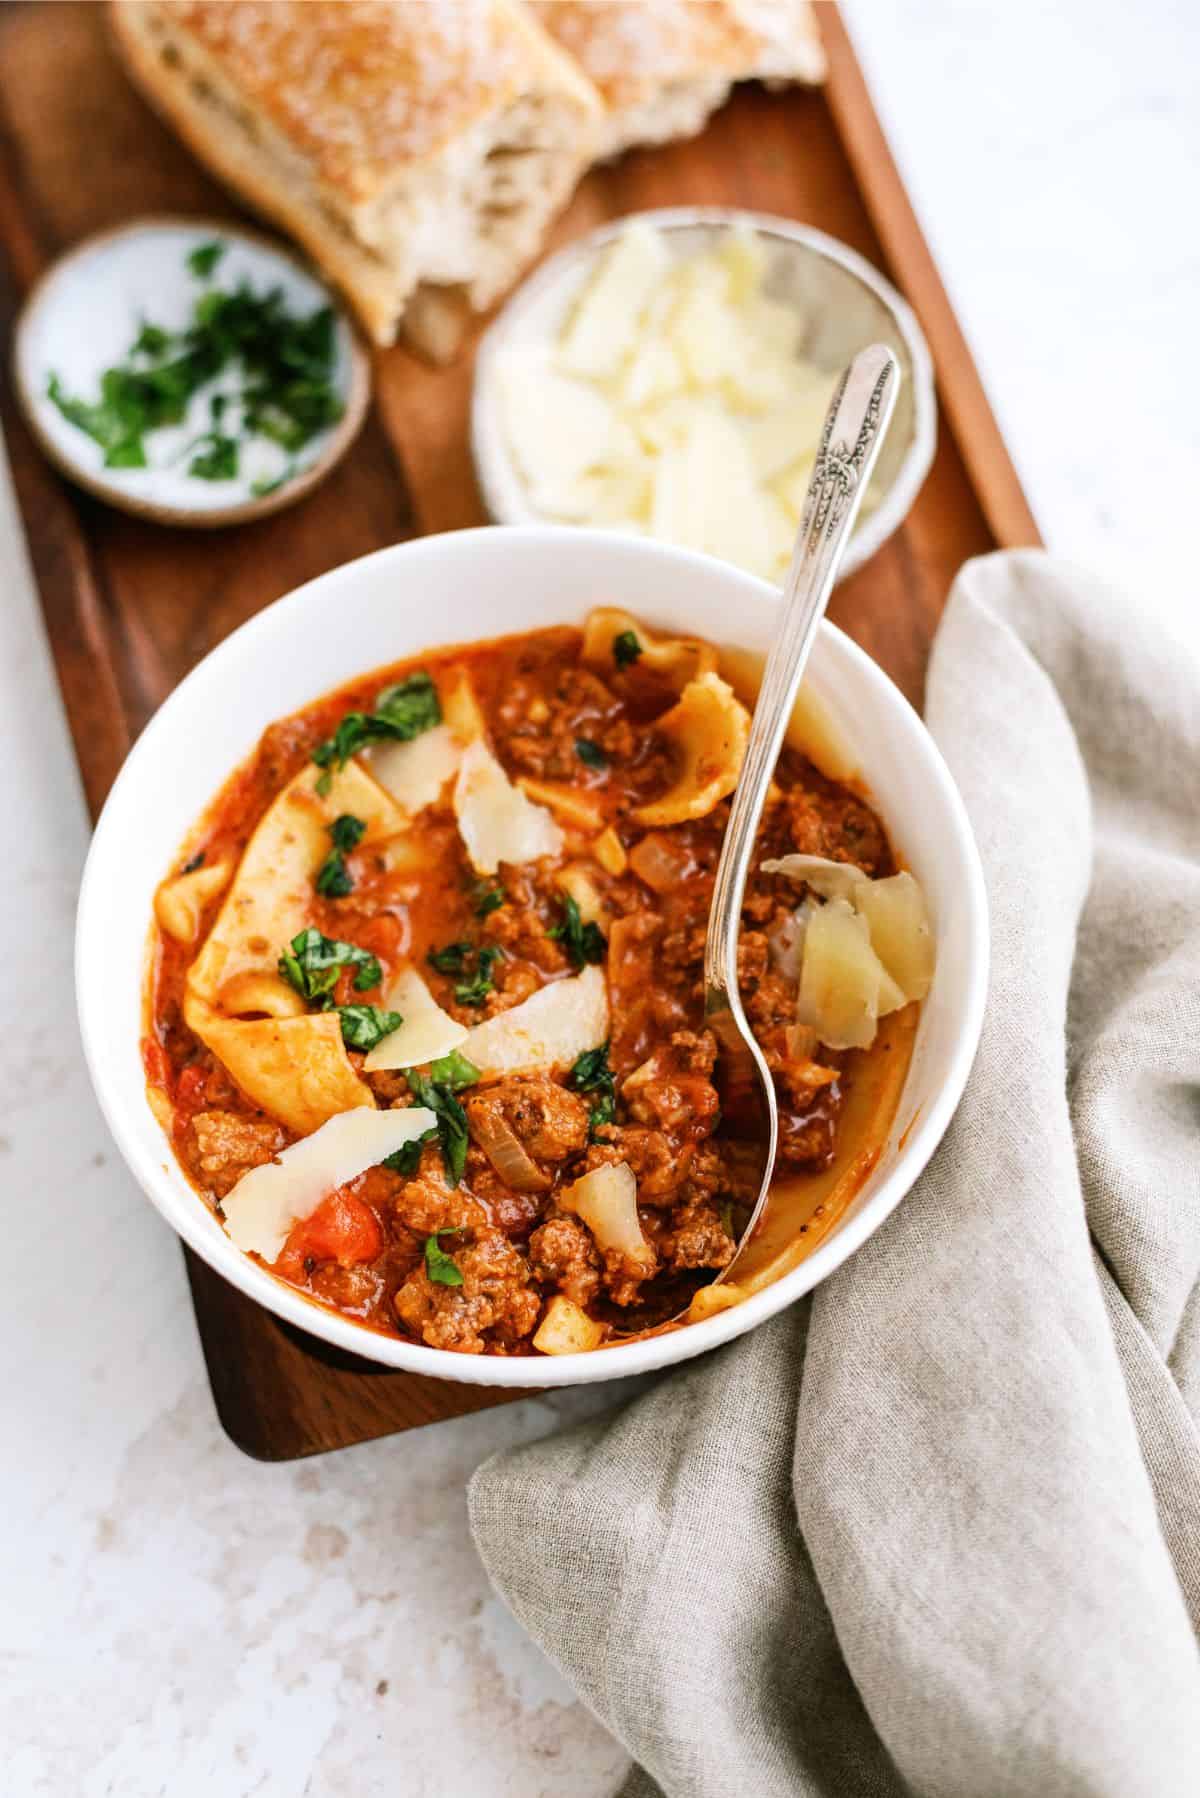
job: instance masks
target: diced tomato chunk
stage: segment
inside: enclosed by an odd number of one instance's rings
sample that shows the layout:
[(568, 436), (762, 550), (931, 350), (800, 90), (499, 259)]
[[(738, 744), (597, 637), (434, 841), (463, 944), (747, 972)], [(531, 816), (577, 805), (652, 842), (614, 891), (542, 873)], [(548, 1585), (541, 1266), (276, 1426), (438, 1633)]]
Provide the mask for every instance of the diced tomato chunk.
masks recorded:
[(185, 1067), (180, 1073), (176, 1087), (176, 1105), (180, 1109), (191, 1113), (204, 1108), (207, 1101), (207, 1074), (205, 1069), (196, 1063)]
[(382, 1231), (374, 1213), (359, 1197), (340, 1187), (323, 1200), (309, 1217), (294, 1226), (276, 1265), (290, 1279), (302, 1274), (306, 1261), (335, 1261), (344, 1268), (372, 1261), (381, 1253), (383, 1245)]
[(169, 1087), (169, 1063), (165, 1052), (160, 1042), (154, 1037), (143, 1037), (141, 1044), (143, 1064), (148, 1084), (165, 1088)]

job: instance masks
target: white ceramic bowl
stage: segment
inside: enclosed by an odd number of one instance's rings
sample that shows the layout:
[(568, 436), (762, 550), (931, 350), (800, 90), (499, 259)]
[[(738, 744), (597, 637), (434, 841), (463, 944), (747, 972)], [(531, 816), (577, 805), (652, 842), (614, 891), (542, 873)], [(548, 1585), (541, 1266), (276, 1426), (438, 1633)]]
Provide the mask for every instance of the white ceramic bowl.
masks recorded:
[(888, 1146), (850, 1210), (808, 1261), (738, 1307), (672, 1334), (584, 1355), (555, 1358), (470, 1357), (385, 1338), (322, 1309), (251, 1262), (233, 1244), (185, 1178), (147, 1101), (139, 1046), (144, 965), (153, 894), (190, 826), (267, 725), (362, 672), (440, 645), (581, 620), (598, 603), (627, 605), (651, 623), (763, 651), (771, 640), (778, 602), (771, 587), (711, 558), (601, 532), (541, 527), (462, 531), (389, 548), (325, 574), (257, 615), (204, 659), (153, 717), (132, 750), (108, 798), (92, 843), (79, 900), (76, 949), (77, 994), (84, 1047), (94, 1087), (120, 1151), (150, 1199), (189, 1245), (232, 1283), (286, 1320), (345, 1349), (396, 1367), (464, 1382), (518, 1387), (581, 1384), (677, 1363), (743, 1333), (815, 1286), (880, 1225), (926, 1165), (957, 1104), (975, 1051), (986, 990), (988, 948), (985, 895), (977, 852), (958, 792), (925, 727), (892, 683), (850, 639), (825, 623), (813, 651), (809, 679), (860, 754), (862, 771), (896, 846), (926, 890), (937, 927), (937, 973), (922, 1014), (913, 1060)]
[(629, 215), (592, 232), (551, 258), (516, 290), (482, 338), (477, 354), (471, 416), (472, 451), (481, 492), (491, 517), (503, 525), (543, 522), (513, 461), (497, 396), (496, 359), (508, 349), (549, 344), (558, 337), (569, 311), (604, 248), (637, 217), (661, 229), (673, 254), (681, 257), (701, 252), (738, 222), (750, 226), (768, 242), (767, 293), (796, 305), (808, 323), (800, 353), (820, 368), (839, 373), (859, 350), (881, 340), (894, 350), (901, 364), (902, 382), (893, 418), (871, 481), (884, 494), (876, 508), (858, 522), (838, 577), (843, 580), (863, 565), (903, 522), (928, 472), (936, 447), (936, 397), (931, 356), (915, 315), (896, 290), (859, 254), (827, 234), (776, 216), (720, 207), (677, 207)]

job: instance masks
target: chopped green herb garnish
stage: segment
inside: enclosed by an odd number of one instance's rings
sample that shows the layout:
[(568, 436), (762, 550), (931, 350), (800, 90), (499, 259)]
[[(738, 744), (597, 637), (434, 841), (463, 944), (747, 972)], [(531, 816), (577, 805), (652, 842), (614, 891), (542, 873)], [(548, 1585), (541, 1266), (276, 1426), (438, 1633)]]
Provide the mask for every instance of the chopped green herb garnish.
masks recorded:
[(576, 968), (582, 968), (585, 964), (602, 962), (606, 951), (606, 942), (596, 922), (583, 923), (578, 904), (571, 895), (563, 895), (564, 921), (547, 932), (551, 937), (562, 941), (570, 959)]
[(334, 845), (318, 872), (314, 883), (317, 892), (327, 897), (344, 897), (353, 890), (354, 882), (345, 865), (345, 854), (353, 851), (363, 836), (366, 826), (364, 821), (350, 814), (341, 814), (327, 827)]
[(601, 746), (589, 738), (577, 738), (574, 745), (576, 755), (587, 766), (595, 770), (603, 770), (608, 768), (608, 759)]
[(333, 1006), (332, 994), (342, 967), (353, 966), (359, 968), (353, 983), (355, 991), (364, 992), (381, 983), (382, 971), (378, 959), (357, 946), (327, 937), (310, 926), (292, 939), (289, 950), (279, 957), (278, 972), (310, 1003), (325, 1011)]
[(161, 356), (169, 345), (170, 337), (166, 331), (148, 322), (143, 322), (139, 335), (133, 346), (133, 352), (138, 352), (153, 357)]
[(482, 880), (475, 883), (473, 890), (473, 907), (476, 917), (483, 918), (503, 906), (507, 898), (506, 889), (501, 885), (490, 886), (487, 882)]
[(425, 1144), (437, 1138), (439, 1133), (437, 1127), (433, 1126), (418, 1137), (404, 1144), (401, 1148), (384, 1158), (381, 1165), (392, 1171), (405, 1175), (415, 1174), (418, 1168), (422, 1149)]
[(497, 946), (481, 946), (475, 953), (475, 971), (469, 979), (455, 985), (454, 996), (459, 1005), (480, 1006), (488, 994), (495, 989), (491, 970), (496, 960), (503, 958), (503, 950)]
[(203, 279), (212, 274), (218, 262), (225, 252), (226, 246), (223, 242), (215, 240), (195, 247), (187, 256), (187, 266), (194, 275)]
[(369, 1052), (380, 1041), (399, 1027), (403, 1020), (401, 1014), (372, 1005), (355, 1005), (337, 1007), (344, 1042), (350, 1047)]
[[(231, 366), (244, 384), (238, 398), (215, 393), (209, 402), (213, 428), (188, 467), (193, 477), (211, 480), (234, 478), (238, 471), (240, 442), (255, 435), (267, 437), (294, 453), (341, 416), (342, 405), (333, 385), (336, 357), (333, 313), (325, 306), (306, 316), (290, 313), (282, 287), (258, 295), (244, 283), (232, 292), (209, 287), (196, 299), (190, 325), (176, 333), (144, 320), (123, 361), (103, 371), (97, 401), (91, 402), (66, 394), (57, 376), (49, 377), (48, 396), (66, 418), (101, 444), (109, 467), (147, 467), (145, 438), (158, 427), (182, 423), (193, 395)], [(199, 245), (186, 260), (194, 273), (205, 279), (223, 252), (222, 243)], [(239, 416), (234, 429), (216, 429), (235, 411)]]
[(615, 663), (620, 670), (627, 667), (636, 661), (643, 653), (643, 647), (634, 631), (628, 629), (618, 634), (613, 640), (612, 652)]
[(441, 949), (428, 951), (427, 962), (437, 971), (448, 975), (464, 972), (467, 958), (472, 952), (473, 946), (468, 940), (459, 940), (446, 945)]
[(203, 865), (205, 861), (205, 851), (199, 851), (187, 860), (182, 868), (181, 873), (187, 874), (195, 871)]
[(264, 498), (274, 493), (284, 486), (293, 476), (295, 472), (294, 468), (289, 467), (285, 472), (274, 478), (259, 478), (251, 483), (251, 495), (256, 498)]
[(448, 1054), (433, 1061), (430, 1065), (429, 1076), (432, 1081), (449, 1087), (451, 1091), (459, 1091), (477, 1083), (480, 1077), (480, 1070), (456, 1048)]
[(452, 1187), (457, 1187), (464, 1173), (468, 1144), (468, 1130), (466, 1113), (447, 1083), (434, 1081), (414, 1070), (407, 1072), (408, 1084), (418, 1104), (432, 1109), (437, 1117), (439, 1141), (447, 1178)]
[(456, 1230), (447, 1229), (435, 1232), (425, 1239), (424, 1255), (427, 1274), (430, 1281), (453, 1287), (462, 1287), (463, 1275), (451, 1257), (440, 1248), (439, 1236), (457, 1234)]
[(214, 430), (201, 438), (188, 466), (188, 473), (197, 478), (214, 481), (237, 478), (239, 466), (239, 450), (237, 439)]
[(379, 693), (374, 712), (351, 711), (342, 718), (333, 735), (312, 752), (312, 760), (324, 769), (336, 764), (340, 770), (355, 753), (372, 741), (385, 740), (409, 741), (441, 722), (441, 710), (436, 688), (428, 674), (419, 672)]
[(615, 1088), (614, 1077), (609, 1064), (609, 1045), (607, 1042), (597, 1048), (585, 1052), (579, 1056), (568, 1073), (567, 1082), (574, 1090), (597, 1095), (595, 1104), (589, 1116), (589, 1135), (594, 1139), (600, 1127), (613, 1121), (615, 1114)]

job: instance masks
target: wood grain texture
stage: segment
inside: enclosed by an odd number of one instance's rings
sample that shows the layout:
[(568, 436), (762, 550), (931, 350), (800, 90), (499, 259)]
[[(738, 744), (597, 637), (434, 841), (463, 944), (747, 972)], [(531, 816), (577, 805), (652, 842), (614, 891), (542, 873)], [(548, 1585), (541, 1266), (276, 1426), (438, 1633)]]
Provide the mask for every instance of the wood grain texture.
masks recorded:
[[(319, 572), (410, 535), (482, 522), (466, 428), (475, 341), (450, 370), (429, 369), (400, 347), (377, 357), (375, 409), (359, 440), (328, 482), (288, 512), (213, 536), (171, 530), (113, 512), (69, 487), (38, 456), (18, 415), (6, 376), (0, 406), (22, 514), (89, 804), (94, 814), (145, 720), (198, 659), (254, 612)], [(888, 545), (836, 593), (830, 615), (865, 647), (919, 706), (930, 640), (955, 571), (969, 555), (1038, 538), (962, 338), (899, 182), (835, 8), (820, 7), (831, 56), (831, 82), (825, 93), (741, 91), (696, 141), (633, 154), (588, 176), (546, 247), (548, 252), (599, 223), (637, 208), (693, 202), (748, 206), (808, 222), (846, 241), (887, 271), (914, 304), (933, 346), (943, 410), (936, 463), (906, 523)], [(87, 235), (149, 212), (241, 216), (127, 85), (107, 45), (102, 9), (90, 4), (14, 5), (0, 9), (0, 318), (9, 336), (22, 298), (52, 259)], [(399, 1374), (340, 1353), (278, 1322), (188, 1255), (192, 1297), (219, 1415), (232, 1440), (255, 1456), (281, 1460), (348, 1445), (520, 1396)]]

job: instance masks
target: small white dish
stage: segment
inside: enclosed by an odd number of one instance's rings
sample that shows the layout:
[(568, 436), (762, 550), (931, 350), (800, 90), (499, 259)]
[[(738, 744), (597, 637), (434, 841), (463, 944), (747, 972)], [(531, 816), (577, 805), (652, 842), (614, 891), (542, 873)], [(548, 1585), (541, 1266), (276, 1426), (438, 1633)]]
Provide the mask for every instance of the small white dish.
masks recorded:
[(794, 303), (808, 322), (800, 355), (835, 374), (869, 343), (882, 341), (894, 350), (901, 364), (902, 383), (894, 417), (872, 480), (884, 495), (875, 509), (859, 521), (842, 566), (841, 580), (863, 565), (901, 524), (927, 475), (936, 448), (936, 400), (931, 356), (914, 314), (894, 288), (860, 255), (826, 234), (775, 216), (721, 207), (679, 207), (632, 214), (600, 228), (555, 255), (517, 289), (483, 336), (477, 353), (471, 416), (472, 452), (481, 492), (490, 515), (501, 524), (551, 522), (535, 509), (511, 453), (498, 396), (496, 362), (507, 350), (548, 346), (557, 340), (570, 310), (605, 248), (637, 218), (662, 232), (672, 253), (680, 259), (701, 252), (736, 225), (748, 226), (766, 240), (770, 251), (765, 291), (774, 298)]
[(628, 605), (651, 626), (765, 652), (776, 626), (777, 594), (768, 584), (707, 556), (580, 527), (465, 530), (394, 546), (323, 575), (254, 617), (212, 651), (176, 689), (143, 731), (114, 784), (96, 829), (79, 895), (75, 979), (83, 1042), (92, 1081), (119, 1149), (149, 1198), (189, 1245), (235, 1286), (287, 1321), (344, 1349), (394, 1367), (465, 1383), (514, 1387), (588, 1384), (679, 1362), (746, 1332), (815, 1286), (877, 1229), (923, 1170), (955, 1110), (977, 1046), (987, 986), (988, 944), (986, 900), (978, 854), (958, 791), (925, 727), (899, 691), (860, 648), (826, 622), (816, 639), (807, 679), (859, 757), (862, 775), (897, 850), (924, 888), (936, 927), (937, 966), (896, 1117), (880, 1159), (833, 1231), (806, 1261), (736, 1307), (678, 1331), (585, 1354), (556, 1357), (465, 1356), (378, 1335), (318, 1306), (242, 1254), (186, 1179), (148, 1102), (141, 1052), (143, 983), (154, 893), (191, 825), (270, 723), (373, 668), (443, 645), (582, 620), (596, 603)]
[[(370, 361), (340, 304), (301, 261), (272, 240), (219, 220), (148, 218), (90, 238), (56, 262), (35, 286), (20, 315), (14, 338), (14, 382), (28, 422), (45, 455), (73, 482), (118, 508), (167, 524), (206, 528), (249, 521), (293, 504), (324, 477), (350, 446), (364, 420), (370, 397)], [(206, 281), (188, 270), (188, 254), (216, 241), (224, 247), (210, 279), (227, 288), (245, 280), (257, 294), (278, 286), (293, 312), (308, 313), (329, 305), (336, 316), (333, 383), (344, 409), (336, 425), (312, 439), (292, 460), (293, 471), (269, 492), (253, 494), (252, 483), (268, 484), (284, 473), (289, 458), (275, 445), (258, 438), (244, 446), (238, 478), (209, 481), (187, 474), (189, 447), (210, 428), (207, 388), (193, 396), (183, 422), (155, 430), (146, 440), (151, 467), (107, 468), (102, 445), (69, 420), (49, 396), (50, 377), (58, 376), (66, 393), (90, 402), (98, 396), (102, 371), (123, 362), (145, 321), (177, 333), (186, 327)], [(232, 370), (225, 384), (237, 386)]]

